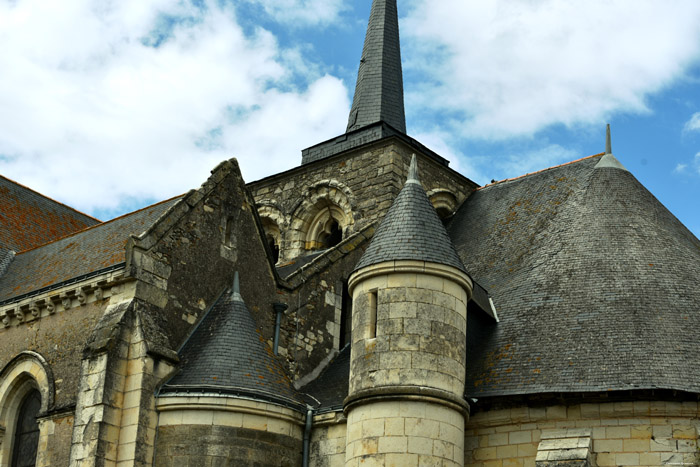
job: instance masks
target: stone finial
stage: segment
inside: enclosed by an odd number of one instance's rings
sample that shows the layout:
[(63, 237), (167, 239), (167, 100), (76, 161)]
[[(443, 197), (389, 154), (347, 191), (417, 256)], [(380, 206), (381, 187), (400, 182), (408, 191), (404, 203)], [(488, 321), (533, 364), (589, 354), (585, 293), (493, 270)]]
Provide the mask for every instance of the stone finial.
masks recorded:
[(409, 171), (406, 183), (416, 183), (420, 184), (420, 180), (418, 175), (417, 162), (417, 158), (415, 154), (412, 154), (411, 161), (409, 168)]
[(610, 125), (608, 122), (606, 129), (606, 147), (605, 154), (612, 154), (611, 136), (611, 132)]
[(235, 271), (232, 292), (232, 299), (235, 301), (243, 301), (243, 299), (240, 293), (240, 286), (239, 275), (238, 271)]

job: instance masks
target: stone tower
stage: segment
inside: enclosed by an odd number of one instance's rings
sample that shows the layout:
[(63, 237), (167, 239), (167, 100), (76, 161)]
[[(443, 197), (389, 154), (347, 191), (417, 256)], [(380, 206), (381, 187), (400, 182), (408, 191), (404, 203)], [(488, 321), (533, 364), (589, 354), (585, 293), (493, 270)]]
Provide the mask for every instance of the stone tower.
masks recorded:
[(472, 283), (445, 230), (418, 179), (415, 155), (412, 160), (407, 182), (378, 228), (374, 238), (350, 278), (349, 285), (353, 300), (352, 339), (349, 392), (343, 407), (348, 418), (347, 435), (346, 466), (369, 465), (415, 466), (420, 465), (464, 465), (464, 424), (470, 410), (464, 398), (467, 303), (472, 293)]

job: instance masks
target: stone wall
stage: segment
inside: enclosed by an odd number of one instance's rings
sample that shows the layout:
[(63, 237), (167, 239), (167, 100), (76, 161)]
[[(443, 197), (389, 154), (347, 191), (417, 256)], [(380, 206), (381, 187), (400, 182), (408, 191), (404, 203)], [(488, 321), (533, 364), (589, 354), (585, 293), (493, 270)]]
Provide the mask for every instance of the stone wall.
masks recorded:
[(301, 465), (303, 433), (303, 416), (298, 412), (272, 404), (224, 397), (165, 397), (158, 400), (158, 408), (161, 412), (159, 420), (155, 467), (206, 466), (297, 467)]
[[(392, 263), (384, 263), (361, 270), (357, 274), (373, 274), (366, 279), (354, 275), (351, 284), (353, 291), (353, 342), (349, 394), (384, 386), (423, 386), (437, 389), (451, 395), (451, 399), (462, 398), (465, 374), (466, 318), (466, 305), (471, 292), (453, 278), (443, 277), (425, 272), (426, 263), (414, 261), (399, 261)], [(370, 308), (371, 294), (375, 294), (376, 306), (376, 318), (371, 318)], [(457, 276), (453, 268), (434, 266), (447, 273)], [(464, 285), (468, 281), (462, 272)]]
[[(292, 290), (281, 289), (277, 296), (278, 301), (285, 303), (288, 307), (281, 322), (279, 355), (286, 361), (293, 380), (301, 380), (300, 384), (305, 384), (309, 378), (317, 374), (340, 349), (342, 340), (341, 333), (343, 314), (343, 294), (347, 292), (347, 280), (364, 251), (374, 231), (371, 226), (355, 234), (288, 277), (287, 282)], [(347, 313), (351, 313), (351, 305), (348, 301), (345, 305)], [(268, 342), (272, 347), (272, 334), (267, 334)]]
[(375, 402), (352, 409), (348, 415), (346, 463), (347, 467), (358, 467), (364, 465), (366, 460), (371, 465), (402, 466), (427, 466), (438, 465), (448, 467), (459, 467), (463, 466), (464, 451), (464, 416), (458, 411), (439, 404), (428, 403), (424, 401), (407, 401)]
[[(698, 430), (700, 423), (697, 402), (635, 401), (579, 404), (566, 406), (529, 407), (525, 406), (488, 411), (474, 415), (466, 426), (465, 437), (465, 465), (476, 467), (587, 465), (604, 466), (629, 466), (698, 465)], [(590, 464), (573, 464), (575, 460), (582, 457), (587, 446)], [(573, 448), (572, 439), (583, 447)]]
[(450, 202), (455, 209), (478, 186), (474, 183), (431, 158), (422, 154), (420, 149), (396, 138), (388, 138), (378, 142), (270, 177), (249, 184), (261, 215), (267, 222), (276, 224), (281, 234), (281, 264), (304, 253), (314, 217), (320, 211), (331, 205), (339, 206), (345, 213), (344, 219), (339, 219), (345, 233), (350, 234), (382, 218), (405, 182), (411, 155), (417, 153), (419, 160), (419, 169), (424, 187), (441, 205)]
[(345, 467), (346, 439), (346, 421), (341, 413), (329, 413), (315, 416), (310, 447), (310, 456), (309, 461), (310, 467)]
[(44, 426), (40, 427), (41, 436), (39, 441), (37, 466), (50, 466), (54, 467), (69, 466), (68, 462), (70, 450), (73, 424), (73, 411), (65, 414), (58, 414), (42, 419), (39, 423)]

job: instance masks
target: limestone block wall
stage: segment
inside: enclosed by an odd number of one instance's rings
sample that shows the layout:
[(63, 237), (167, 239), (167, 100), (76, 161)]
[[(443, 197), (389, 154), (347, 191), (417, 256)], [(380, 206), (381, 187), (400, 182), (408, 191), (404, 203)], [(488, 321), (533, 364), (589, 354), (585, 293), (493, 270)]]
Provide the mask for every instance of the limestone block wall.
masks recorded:
[(377, 402), (353, 408), (348, 415), (346, 465), (352, 467), (366, 465), (365, 460), (369, 456), (370, 465), (395, 466), (462, 466), (464, 455), (464, 416), (458, 411), (442, 405), (418, 401), (401, 400), (397, 401)]
[(309, 461), (310, 467), (341, 467), (345, 466), (346, 441), (346, 421), (342, 414), (331, 413), (315, 416), (313, 422), (313, 428), (310, 446), (310, 452)]
[[(540, 407), (517, 407), (478, 413), (471, 417), (465, 431), (465, 465), (474, 467), (497, 466), (519, 466), (528, 467), (554, 465), (563, 465), (551, 461), (573, 446), (564, 439), (583, 439), (582, 447), (587, 445), (585, 438), (590, 436), (590, 465), (603, 467), (608, 466), (633, 466), (696, 465), (700, 462), (698, 451), (698, 432), (700, 421), (697, 402), (636, 401), (632, 402), (612, 402)], [(550, 452), (558, 452), (553, 458)]]
[(158, 434), (154, 467), (178, 467), (188, 465), (224, 465), (272, 467), (296, 467), (301, 465), (304, 417), (299, 412), (273, 404), (229, 397), (217, 397), (212, 395), (199, 397), (160, 397), (157, 404), (159, 412)]
[(73, 411), (62, 414), (57, 414), (39, 420), (40, 434), (37, 463), (38, 466), (57, 466), (68, 465), (73, 424)]
[[(383, 271), (384, 263), (364, 269), (363, 274), (376, 274), (364, 280), (352, 278), (357, 284), (353, 290), (353, 340), (349, 394), (385, 386), (423, 386), (433, 388), (453, 394), (455, 398), (462, 398), (465, 375), (466, 311), (468, 296), (464, 286), (447, 275), (454, 274), (450, 268), (433, 265), (435, 274), (426, 271), (425, 263), (404, 261), (397, 265), (391, 262), (390, 270)], [(371, 310), (370, 300), (376, 300), (376, 330)], [(438, 276), (438, 271), (445, 272), (445, 277)]]

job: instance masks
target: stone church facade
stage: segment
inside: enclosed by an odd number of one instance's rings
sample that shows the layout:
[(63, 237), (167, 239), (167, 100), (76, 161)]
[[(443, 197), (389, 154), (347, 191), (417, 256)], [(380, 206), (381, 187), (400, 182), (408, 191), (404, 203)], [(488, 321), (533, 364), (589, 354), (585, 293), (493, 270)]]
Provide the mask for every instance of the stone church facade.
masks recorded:
[(698, 465), (700, 370), (700, 287), (700, 242), (613, 157), (609, 133), (605, 152), (531, 174), (481, 187), (450, 167), (446, 160), (406, 134), (396, 0), (374, 0), (346, 133), (302, 151), (300, 167), (246, 184), (235, 159), (220, 163), (198, 189), (104, 223), (0, 176), (0, 466), (353, 466), (624, 466)]

